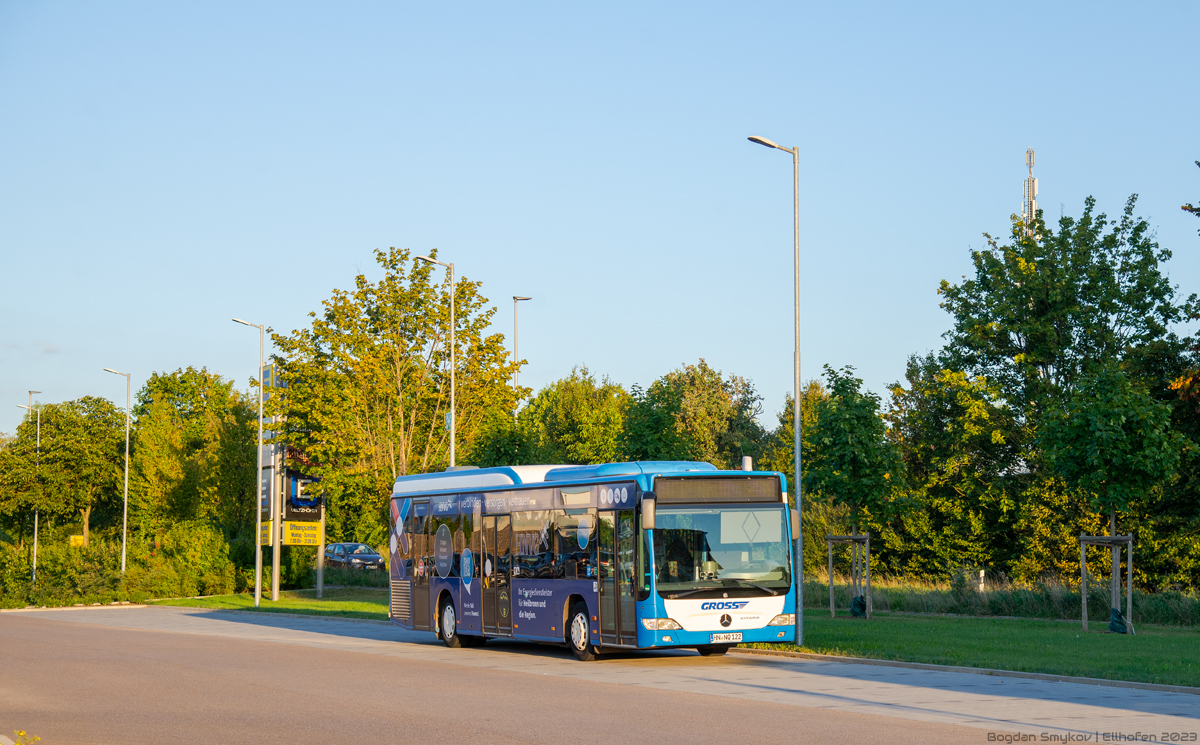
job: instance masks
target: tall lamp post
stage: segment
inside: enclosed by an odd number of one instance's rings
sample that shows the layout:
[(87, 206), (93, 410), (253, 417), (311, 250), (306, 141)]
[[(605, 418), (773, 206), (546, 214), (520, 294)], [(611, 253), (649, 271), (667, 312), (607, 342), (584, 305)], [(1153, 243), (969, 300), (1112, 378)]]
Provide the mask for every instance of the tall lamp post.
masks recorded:
[[(31, 582), (36, 583), (36, 578), (38, 543), (39, 509), (35, 503), (35, 514), (33, 538), (34, 539), (31, 578)], [(36, 440), (35, 473), (40, 473), (40, 408), (36, 410)], [(24, 408), (29, 412), (30, 416), (34, 416), (35, 412), (32, 402), (32, 396), (42, 392), (29, 390), (29, 402), (28, 406), (24, 406), (18, 405), (19, 408)]]
[(455, 452), (456, 430), (455, 381), (456, 352), (455, 347), (455, 288), (454, 263), (445, 263), (426, 256), (417, 256), (416, 259), (427, 263), (440, 265), (448, 270), (450, 286), (450, 406), (450, 433), (449, 466), (453, 469), (456, 465)]
[(125, 440), (124, 498), (122, 536), (121, 569), (123, 575), (126, 569), (126, 544), (127, 530), (128, 496), (129, 457), (130, 435), (130, 382), (131, 378), (130, 373), (124, 373), (108, 368), (103, 368), (106, 372), (127, 377), (127, 394)]
[[(232, 321), (240, 324), (257, 328), (259, 332), (259, 363), (258, 367), (259, 389), (258, 436), (257, 446), (256, 497), (256, 504), (257, 524), (255, 539), (255, 583), (254, 606), (259, 608), (261, 599), (262, 569), (261, 536), (262, 520), (262, 460), (263, 438), (263, 403), (264, 391), (262, 378), (263, 360), (263, 342), (264, 326), (235, 318)], [(278, 555), (273, 536), (272, 541), (273, 551), (276, 559)], [(273, 535), (279, 532), (273, 530)]]
[[(519, 360), (518, 351), (518, 302), (531, 300), (533, 297), (517, 296), (513, 296), (514, 306), (514, 349), (513, 353), (514, 363), (514, 394), (518, 388), (519, 369), (516, 366)], [(514, 407), (514, 419), (517, 415), (517, 411)]]
[[(792, 157), (794, 170), (794, 422), (794, 457), (795, 503), (798, 518), (802, 513), (801, 448), (801, 368), (800, 345), (800, 268), (799, 243), (798, 162), (799, 147), (787, 148), (763, 137), (749, 136), (748, 140), (761, 145), (790, 153)], [(803, 554), (802, 530), (793, 537), (795, 543), (797, 600), (795, 634), (796, 646), (803, 646)]]

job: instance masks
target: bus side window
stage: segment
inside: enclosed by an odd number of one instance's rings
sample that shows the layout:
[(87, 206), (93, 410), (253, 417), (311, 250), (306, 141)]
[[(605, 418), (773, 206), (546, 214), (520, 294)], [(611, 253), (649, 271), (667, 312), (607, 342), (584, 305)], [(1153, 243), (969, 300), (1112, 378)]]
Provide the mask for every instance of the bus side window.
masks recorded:
[(570, 559), (569, 545), (565, 535), (569, 530), (569, 518), (563, 510), (554, 510), (549, 513), (552, 521), (552, 544), (550, 548), (552, 556), (552, 562), (551, 577), (557, 579), (567, 578), (566, 566)]
[(551, 533), (552, 529), (551, 513), (547, 511), (512, 512), (513, 552), (513, 576), (547, 579), (552, 577), (553, 554)]
[(591, 537), (591, 525), (588, 509), (573, 509), (555, 512), (554, 548), (555, 556), (555, 578), (586, 579), (595, 575), (590, 556), (595, 550), (594, 543)]

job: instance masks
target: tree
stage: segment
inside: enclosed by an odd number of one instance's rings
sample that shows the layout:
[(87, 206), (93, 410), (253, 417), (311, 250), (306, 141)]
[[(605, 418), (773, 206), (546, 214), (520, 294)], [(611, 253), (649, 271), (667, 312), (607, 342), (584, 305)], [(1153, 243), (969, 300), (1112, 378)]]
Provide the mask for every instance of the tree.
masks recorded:
[(1094, 215), (1095, 199), (1087, 198), (1082, 218), (1061, 217), (1056, 233), (1038, 215), (1031, 236), (1014, 217), (1011, 245), (1001, 245), (989, 235), (987, 250), (971, 252), (976, 276), (957, 285), (941, 282), (942, 305), (954, 318), (954, 328), (947, 334), (946, 367), (991, 380), (1020, 418), (1035, 423), (1042, 408), (1067, 396), (1080, 378), (1092, 372), (1097, 365), (1121, 361), (1141, 350), (1169, 360), (1186, 345), (1170, 330), (1196, 303), (1195, 296), (1182, 303), (1160, 267), (1172, 254), (1156, 243), (1146, 221), (1133, 216), (1136, 194), (1127, 200), (1122, 217), (1113, 223), (1105, 214)]
[(257, 425), (257, 404), (250, 397), (233, 389), (233, 382), (203, 368), (190, 367), (172, 373), (153, 373), (138, 394), (134, 412), (136, 418), (131, 491), (131, 520), (144, 534), (159, 535), (175, 523), (188, 520), (202, 520), (221, 530), (228, 539), (241, 535), (249, 540), (253, 531)]
[(40, 508), (48, 513), (65, 514), (76, 511), (80, 516), (85, 547), (89, 541), (92, 510), (102, 499), (114, 497), (123, 466), (125, 415), (104, 399), (87, 396), (77, 400), (43, 406), (41, 416), (42, 437), (40, 475), (44, 490)]
[(1169, 478), (1178, 462), (1178, 446), (1169, 429), (1170, 407), (1154, 400), (1144, 386), (1137, 383), (1116, 366), (1104, 367), (1085, 378), (1067, 402), (1056, 410), (1049, 419), (1043, 439), (1054, 467), (1068, 484), (1088, 495), (1095, 507), (1110, 515), (1110, 524), (1115, 531), (1116, 513)]
[[(794, 401), (790, 393), (785, 396), (784, 406), (777, 416), (778, 425), (770, 435), (764, 447), (759, 463), (761, 469), (782, 472), (792, 486), (789, 501), (794, 505), (794, 494), (796, 490), (794, 469)], [(822, 401), (828, 398), (828, 392), (819, 380), (811, 379), (805, 383), (801, 392), (801, 445), (802, 469), (807, 468), (813, 457), (812, 436), (817, 420), (817, 413)], [(810, 489), (810, 484), (802, 484), (806, 494)]]
[[(327, 526), (331, 535), (378, 543), (386, 534), (385, 505), (393, 482), (398, 476), (444, 468), (448, 464), (449, 432), (445, 424), (450, 401), (449, 286), (433, 284), (431, 265), (411, 259), (409, 250), (391, 249), (374, 253), (383, 276), (377, 283), (358, 275), (353, 291), (335, 290), (320, 314), (311, 312), (311, 327), (271, 336), (279, 353), (274, 357), (286, 388), (271, 399), (270, 413), (284, 418), (279, 437), (294, 452), (302, 453), (312, 475), (320, 477), (327, 499)], [(513, 411), (518, 395), (509, 384), (514, 369), (499, 334), (485, 335), (494, 311), (486, 308), (477, 283), (460, 277), (455, 284), (457, 448), (467, 454), (496, 411)]]
[[(1197, 217), (1200, 217), (1200, 206), (1196, 206), (1190, 203), (1188, 203), (1181, 206), (1181, 209), (1192, 214)], [(1195, 164), (1200, 168), (1200, 161), (1196, 161)], [(1200, 233), (1200, 230), (1197, 231)]]
[(1007, 470), (1022, 434), (998, 388), (984, 379), (944, 368), (936, 356), (914, 357), (909, 358), (906, 375), (907, 387), (898, 383), (891, 386), (892, 400), (885, 418), (890, 426), (887, 434), (900, 449), (914, 505), (899, 516), (886, 540), (894, 568), (916, 575), (941, 576), (966, 564), (993, 566), (1006, 564), (1012, 557), (1012, 524), (1016, 508), (1008, 483), (1013, 477)]
[(828, 396), (817, 406), (817, 421), (812, 436), (814, 454), (805, 470), (805, 482), (810, 492), (818, 492), (824, 501), (847, 505), (856, 524), (872, 519), (886, 521), (894, 508), (898, 490), (903, 485), (903, 465), (896, 447), (888, 438), (886, 428), (879, 411), (879, 396), (861, 390), (862, 380), (853, 376), (853, 368), (848, 366), (839, 371), (824, 365)]
[(744, 454), (757, 458), (761, 451), (766, 434), (755, 419), (761, 412), (761, 398), (747, 379), (731, 374), (725, 378), (702, 359), (695, 365), (685, 365), (659, 378), (644, 391), (635, 386), (625, 437), (627, 457), (632, 460), (694, 460), (711, 462), (721, 468), (739, 469)]
[(484, 466), (531, 464), (595, 464), (620, 460), (622, 439), (630, 397), (622, 387), (604, 378), (598, 382), (587, 367), (573, 369), (570, 375), (545, 387), (522, 408), (515, 419), (508, 412), (498, 411), (484, 434), (478, 438), (470, 456), (471, 463)]
[(43, 503), (43, 491), (36, 467), (37, 453), (36, 414), (22, 421), (11, 439), (7, 440), (0, 449), (0, 515), (6, 532), (16, 536), (18, 544), (23, 547), (26, 534), (32, 530), (32, 512)]

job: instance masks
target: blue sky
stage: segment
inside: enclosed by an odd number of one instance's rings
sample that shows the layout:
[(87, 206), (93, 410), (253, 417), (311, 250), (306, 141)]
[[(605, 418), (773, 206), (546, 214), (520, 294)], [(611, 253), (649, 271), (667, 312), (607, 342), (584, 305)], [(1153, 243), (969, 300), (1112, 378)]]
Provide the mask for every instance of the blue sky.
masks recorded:
[(907, 355), (937, 348), (949, 322), (935, 295), (939, 280), (961, 278), (984, 231), (1007, 236), (1009, 215), (1019, 210), (1025, 148), (1036, 148), (1042, 207), (1049, 218), (1078, 213), (1089, 193), (1112, 215), (1134, 191), (1161, 244), (1176, 252), (1168, 271), (1185, 294), (1200, 290), (1200, 222), (1178, 208), (1200, 198), (1200, 98), (1196, 90), (1198, 6), (1194, 3), (930, 4), (681, 4), (525, 5), (358, 3), (0, 3), (0, 404), (0, 432), (14, 430), (30, 387), (46, 402), (99, 394), (123, 403), (123, 381), (100, 368), (131, 370), (136, 389), (151, 372), (202, 365), (245, 384), (256, 366), (256, 333), (229, 321), (234, 315), (289, 331), (359, 272), (377, 277), (371, 251), (389, 246), (440, 250), (497, 305), (496, 329), (511, 338), (512, 295), (534, 296), (521, 309), (522, 383), (538, 388), (582, 364), (625, 385), (647, 382), (697, 358), (754, 380), (771, 423), (791, 383), (791, 167), (789, 156), (747, 143), (751, 133), (801, 147), (802, 349), (806, 379), (826, 364), (853, 365), (876, 392), (902, 376)]

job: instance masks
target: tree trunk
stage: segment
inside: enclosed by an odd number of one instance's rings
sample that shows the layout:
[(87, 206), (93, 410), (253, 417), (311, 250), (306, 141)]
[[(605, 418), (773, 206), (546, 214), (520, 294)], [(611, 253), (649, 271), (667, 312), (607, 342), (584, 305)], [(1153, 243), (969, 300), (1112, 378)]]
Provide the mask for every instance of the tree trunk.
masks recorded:
[(88, 546), (89, 536), (91, 506), (90, 505), (85, 508), (81, 508), (80, 513), (81, 511), (83, 530), (83, 544), (85, 548)]
[[(1115, 542), (1111, 546), (1111, 555), (1112, 567), (1110, 595), (1111, 599), (1111, 607), (1118, 610), (1120, 606), (1120, 548)], [(1115, 507), (1110, 507), (1110, 536), (1114, 537), (1117, 535), (1116, 530)]]

